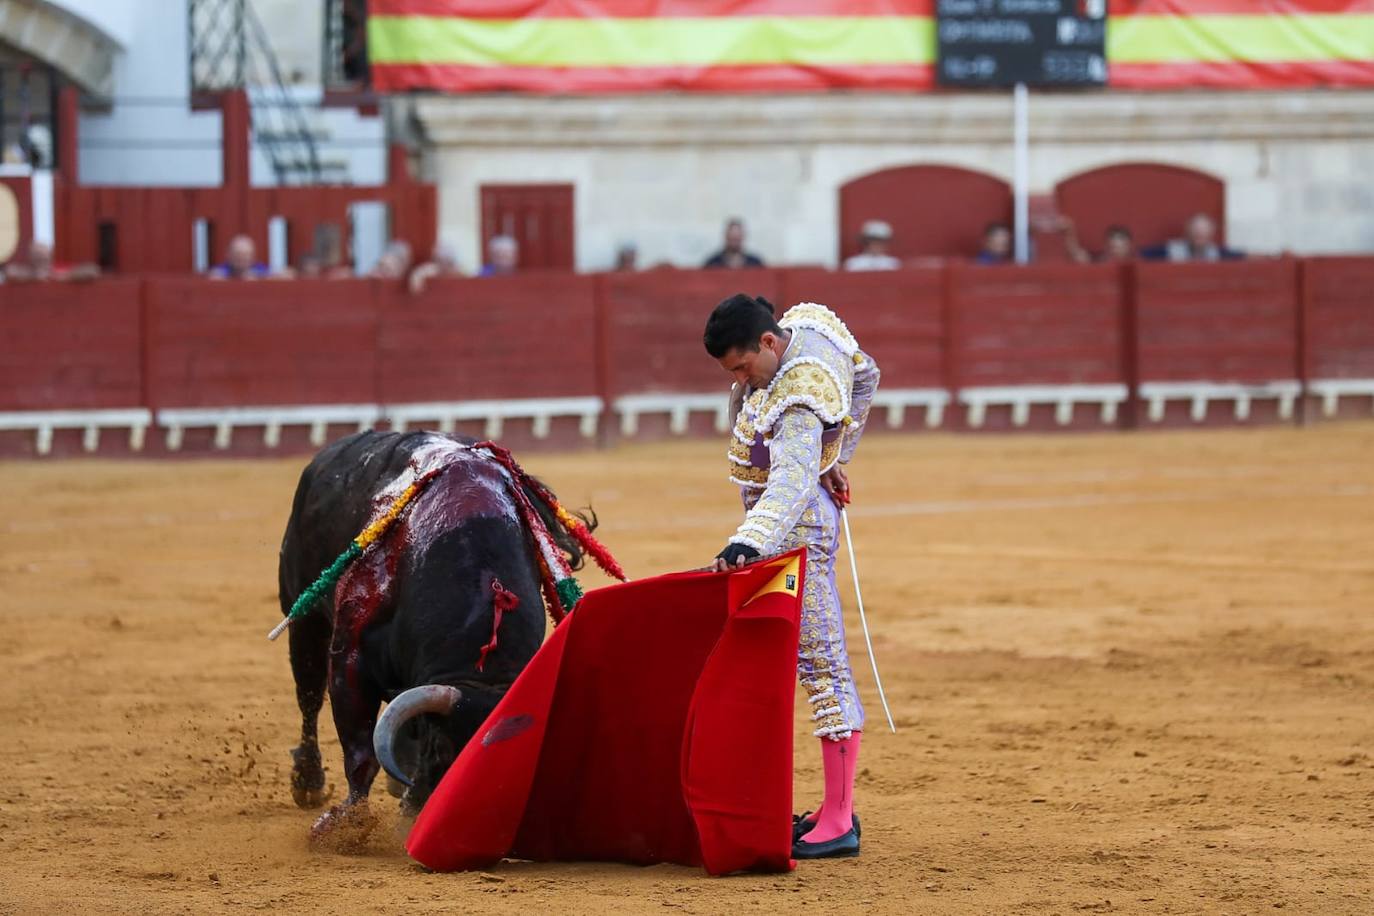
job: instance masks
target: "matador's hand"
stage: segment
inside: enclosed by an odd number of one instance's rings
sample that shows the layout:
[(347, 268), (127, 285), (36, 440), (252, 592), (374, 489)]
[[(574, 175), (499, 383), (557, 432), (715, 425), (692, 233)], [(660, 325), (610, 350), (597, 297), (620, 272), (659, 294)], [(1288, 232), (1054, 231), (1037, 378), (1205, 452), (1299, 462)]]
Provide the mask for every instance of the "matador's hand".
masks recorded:
[(739, 568), (760, 555), (758, 551), (746, 545), (738, 544), (728, 544), (725, 549), (720, 552), (715, 559), (714, 566), (715, 571), (725, 571), (732, 568)]
[(820, 485), (830, 496), (837, 508), (843, 510), (845, 506), (851, 502), (851, 494), (847, 474), (839, 463), (820, 476)]

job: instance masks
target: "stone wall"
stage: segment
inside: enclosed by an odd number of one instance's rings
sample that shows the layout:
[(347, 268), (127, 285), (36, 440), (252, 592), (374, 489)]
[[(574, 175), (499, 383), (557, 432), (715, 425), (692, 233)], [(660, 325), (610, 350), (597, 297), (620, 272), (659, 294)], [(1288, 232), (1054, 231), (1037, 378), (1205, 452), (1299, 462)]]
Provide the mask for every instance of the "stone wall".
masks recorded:
[[(468, 270), (480, 263), (478, 189), (483, 183), (564, 182), (575, 185), (578, 269), (604, 269), (623, 240), (639, 243), (641, 264), (695, 265), (718, 245), (723, 220), (740, 215), (749, 225), (749, 246), (771, 263), (834, 264), (837, 255), (838, 189), (853, 178), (888, 167), (924, 163), (952, 164), (1012, 179), (1010, 96), (857, 94), (826, 95), (576, 97), (469, 96), (428, 98), (411, 103), (416, 130), (425, 143), (425, 177), (440, 187), (440, 234), (456, 243)], [(1032, 94), (1032, 192), (1049, 192), (1058, 181), (1088, 169), (1130, 161), (1161, 162), (1205, 170), (1227, 181), (1229, 243), (1259, 253), (1318, 253), (1374, 251), (1374, 92), (1317, 91), (1269, 93), (1174, 93)]]

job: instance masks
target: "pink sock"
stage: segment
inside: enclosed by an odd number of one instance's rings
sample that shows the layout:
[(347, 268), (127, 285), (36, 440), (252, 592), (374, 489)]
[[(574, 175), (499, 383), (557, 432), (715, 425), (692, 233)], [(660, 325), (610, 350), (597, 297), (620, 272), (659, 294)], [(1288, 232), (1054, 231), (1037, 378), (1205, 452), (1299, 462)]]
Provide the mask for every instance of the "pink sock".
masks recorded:
[(812, 830), (803, 836), (803, 840), (810, 843), (825, 842), (836, 838), (852, 829), (853, 801), (853, 791), (861, 733), (855, 730), (850, 737), (837, 741), (826, 738), (821, 738), (824, 776), (824, 800)]

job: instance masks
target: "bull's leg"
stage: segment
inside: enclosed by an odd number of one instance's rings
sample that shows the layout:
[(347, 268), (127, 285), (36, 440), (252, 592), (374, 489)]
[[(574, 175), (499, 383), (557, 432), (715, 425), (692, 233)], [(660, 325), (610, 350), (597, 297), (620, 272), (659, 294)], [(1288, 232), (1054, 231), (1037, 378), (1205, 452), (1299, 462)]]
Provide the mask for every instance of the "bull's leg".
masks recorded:
[(330, 680), (331, 709), (344, 757), (344, 768), (349, 787), (347, 798), (320, 817), (312, 828), (312, 838), (318, 841), (326, 839), (342, 848), (355, 848), (363, 844), (375, 825), (375, 819), (368, 808), (367, 799), (372, 783), (380, 769), (373, 746), (373, 732), (381, 703), (381, 695), (359, 671), (350, 671), (347, 657), (336, 654)]
[(318, 742), (318, 717), (323, 703), (329, 671), (329, 649), (332, 627), (329, 617), (322, 613), (312, 612), (295, 621), (289, 629), (289, 644), (291, 665), (296, 686), (296, 696), (302, 719), (300, 745), (292, 750), (293, 765), (291, 786), (293, 799), (300, 808), (319, 808), (326, 800), (324, 772)]

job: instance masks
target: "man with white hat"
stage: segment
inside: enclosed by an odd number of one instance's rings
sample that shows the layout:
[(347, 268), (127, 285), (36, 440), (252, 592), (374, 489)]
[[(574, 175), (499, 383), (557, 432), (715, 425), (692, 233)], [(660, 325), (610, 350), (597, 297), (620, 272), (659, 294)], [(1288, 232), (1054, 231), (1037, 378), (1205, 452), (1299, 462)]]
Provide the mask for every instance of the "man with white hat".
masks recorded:
[(887, 252), (893, 235), (892, 227), (886, 222), (879, 220), (868, 220), (863, 223), (860, 238), (861, 252), (845, 260), (842, 266), (846, 271), (896, 270), (900, 267), (900, 261)]

